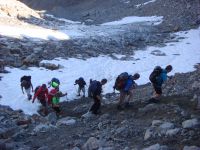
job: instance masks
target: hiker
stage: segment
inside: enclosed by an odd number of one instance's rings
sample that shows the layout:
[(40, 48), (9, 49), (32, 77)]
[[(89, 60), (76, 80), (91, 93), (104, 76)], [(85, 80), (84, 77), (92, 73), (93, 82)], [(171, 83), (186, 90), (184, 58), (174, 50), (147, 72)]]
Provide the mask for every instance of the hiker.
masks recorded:
[(78, 78), (80, 79), (75, 80), (75, 84), (73, 85), (77, 85), (77, 83), (79, 87), (78, 88), (78, 95), (76, 96), (80, 96), (80, 94), (81, 90), (83, 93), (83, 97), (85, 97), (85, 88), (86, 82), (85, 82), (83, 77)]
[(167, 79), (167, 74), (173, 70), (171, 69), (173, 69), (171, 65), (167, 65), (165, 69), (163, 69), (159, 66), (156, 66), (151, 74), (150, 73), (149, 79), (151, 82), (154, 89), (154, 94), (152, 98), (148, 100), (150, 101), (148, 102), (152, 102), (155, 103), (159, 102), (159, 99), (162, 94), (162, 85)]
[(31, 90), (32, 87), (32, 93), (33, 91), (33, 86), (31, 82), (31, 76), (23, 76), (23, 78), (22, 76), (20, 80), (21, 84), (21, 88), (23, 95), (24, 93), (23, 87), (24, 88), (28, 98), (28, 100), (31, 100), (32, 99)]
[(42, 84), (42, 86), (40, 86), (36, 87), (34, 96), (32, 102), (33, 104), (36, 98), (37, 98), (41, 104), (43, 108), (42, 109), (44, 115), (47, 115), (48, 111), (47, 113), (47, 105), (48, 93), (48, 89), (46, 85), (47, 84)]
[[(123, 108), (124, 107), (128, 107), (129, 105), (130, 100), (133, 98), (133, 92), (135, 87), (136, 89), (136, 85), (137, 85), (134, 80), (136, 80), (140, 78), (140, 75), (137, 73), (136, 72), (133, 76), (128, 74), (127, 72), (123, 72), (125, 73), (121, 73), (117, 78), (115, 82), (115, 86), (114, 84), (113, 88), (115, 92), (115, 89), (119, 91), (120, 93), (119, 101), (117, 107), (117, 109), (122, 110)], [(127, 101), (124, 100), (128, 99), (127, 100)], [(124, 104), (125, 106), (123, 106)]]
[(59, 91), (59, 86), (58, 86), (54, 88), (49, 92), (48, 100), (49, 104), (51, 104), (53, 109), (56, 113), (56, 114), (58, 118), (61, 113), (59, 102), (60, 102), (60, 97), (66, 96), (67, 94), (68, 93), (63, 94), (63, 93)]
[(49, 87), (47, 88), (53, 87), (54, 88), (60, 85), (60, 83), (59, 79), (58, 79), (54, 77), (54, 79), (53, 77), (49, 83), (48, 81)]
[(97, 115), (99, 112), (99, 110), (101, 105), (101, 101), (102, 85), (105, 85), (107, 83), (107, 79), (102, 79), (101, 82), (95, 80), (94, 79), (91, 83), (88, 90), (89, 95), (93, 98), (94, 102), (89, 111), (88, 113), (87, 111), (87, 113), (82, 116), (84, 117), (88, 117), (92, 115), (93, 114)]

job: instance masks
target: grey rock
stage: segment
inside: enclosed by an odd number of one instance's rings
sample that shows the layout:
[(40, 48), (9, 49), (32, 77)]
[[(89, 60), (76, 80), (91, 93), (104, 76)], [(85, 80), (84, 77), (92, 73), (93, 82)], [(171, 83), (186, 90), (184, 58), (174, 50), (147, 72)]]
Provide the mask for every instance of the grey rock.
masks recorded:
[(200, 147), (194, 146), (184, 146), (183, 150), (200, 150)]
[(159, 144), (154, 144), (156, 145), (153, 145), (143, 149), (144, 150), (168, 150), (168, 147), (167, 146), (163, 146)]
[(81, 150), (77, 147), (75, 147), (71, 150)]
[(85, 150), (92, 150), (100, 148), (99, 147), (99, 141), (94, 137), (90, 137), (87, 141), (83, 146), (82, 149)]
[(47, 146), (43, 146), (38, 149), (36, 150), (49, 150), (49, 147)]
[(58, 126), (67, 125), (67, 126), (76, 124), (76, 120), (70, 117), (65, 117), (67, 118), (63, 118), (57, 121), (56, 126)]
[(174, 128), (174, 124), (169, 122), (167, 122), (162, 124), (158, 127), (162, 130), (166, 130)]
[(166, 131), (166, 135), (169, 136), (173, 136), (177, 135), (177, 133), (181, 130), (178, 128), (174, 128), (176, 129), (170, 129)]
[(191, 120), (187, 120), (183, 122), (182, 123), (182, 127), (185, 128), (193, 128), (198, 127), (200, 123), (199, 123), (198, 119), (189, 119)]
[(144, 136), (144, 140), (148, 140), (150, 138), (154, 135), (154, 133), (152, 129), (147, 129)]
[(162, 124), (164, 122), (160, 120), (153, 120), (152, 122), (152, 126), (158, 126)]
[(49, 122), (54, 125), (55, 125), (57, 121), (57, 117), (55, 113), (53, 112), (54, 113), (49, 113), (47, 117), (46, 117)]
[(57, 65), (50, 63), (40, 63), (39, 66), (42, 67), (43, 67), (50, 70), (55, 70), (59, 69), (59, 65)]

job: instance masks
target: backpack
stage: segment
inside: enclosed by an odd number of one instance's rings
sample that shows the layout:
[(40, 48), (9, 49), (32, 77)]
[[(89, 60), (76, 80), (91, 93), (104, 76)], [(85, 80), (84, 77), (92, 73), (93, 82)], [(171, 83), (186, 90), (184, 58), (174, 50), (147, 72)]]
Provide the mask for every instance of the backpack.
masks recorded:
[(20, 82), (24, 81), (31, 82), (31, 76), (23, 76), (22, 78), (21, 76)]
[[(42, 99), (43, 97), (44, 91), (41, 91), (37, 96), (38, 99)], [(37, 86), (34, 91), (34, 94), (36, 94), (38, 90), (39, 90), (41, 86)]]
[(26, 89), (30, 88), (31, 84), (31, 76), (23, 76), (22, 78), (21, 76), (20, 83), (21, 81), (21, 86), (25, 88)]
[(34, 94), (36, 94), (40, 87), (41, 86), (37, 86), (34, 91)]
[(129, 75), (127, 72), (123, 72), (125, 73), (121, 73), (120, 76), (119, 74), (115, 81), (114, 89), (118, 90), (118, 91), (123, 89), (125, 87), (126, 83), (127, 79), (128, 81)]
[(97, 90), (99, 90), (100, 87), (101, 89), (101, 85), (99, 81), (93, 80), (95, 81), (92, 81), (88, 89), (88, 96), (91, 97), (94, 95)]
[(157, 83), (157, 77), (161, 74), (163, 70), (160, 66), (156, 66), (151, 74), (150, 73), (149, 80), (153, 83)]
[(80, 87), (84, 87), (85, 83), (86, 84), (83, 78), (81, 76), (78, 80), (78, 83)]

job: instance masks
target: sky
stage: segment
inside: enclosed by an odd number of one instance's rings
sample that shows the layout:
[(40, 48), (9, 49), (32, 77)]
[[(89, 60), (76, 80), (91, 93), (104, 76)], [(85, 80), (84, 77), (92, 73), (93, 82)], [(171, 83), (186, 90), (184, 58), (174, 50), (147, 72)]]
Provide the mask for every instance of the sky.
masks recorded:
[[(1, 94), (0, 104), (7, 105), (14, 109), (22, 109), (27, 114), (32, 114), (36, 113), (40, 105), (37, 100), (34, 104), (27, 100), (26, 95), (23, 95), (20, 88), (20, 78), (24, 75), (31, 75), (34, 88), (39, 85), (45, 83), (47, 84), (54, 76), (60, 80), (61, 84), (60, 88), (63, 93), (68, 92), (67, 96), (62, 98), (61, 101), (69, 101), (77, 98), (77, 86), (74, 86), (74, 81), (80, 77), (83, 77), (87, 83), (87, 90), (89, 79), (100, 80), (103, 78), (108, 78), (108, 83), (103, 88), (103, 94), (113, 92), (114, 81), (119, 74), (123, 72), (127, 72), (130, 74), (138, 73), (141, 75), (140, 79), (136, 81), (138, 85), (144, 84), (149, 82), (149, 76), (155, 66), (159, 65), (163, 67), (169, 64), (173, 66), (173, 70), (169, 75), (173, 75), (176, 73), (182, 73), (194, 71), (194, 65), (200, 62), (200, 52), (199, 48), (200, 34), (200, 28), (176, 33), (177, 37), (175, 38), (183, 37), (177, 42), (166, 43), (166, 47), (156, 47), (152, 46), (136, 51), (129, 61), (120, 60), (124, 55), (113, 54), (119, 59), (113, 59), (106, 55), (84, 60), (74, 58), (70, 58), (66, 60), (59, 58), (49, 61), (45, 60), (41, 61), (56, 64), (61, 64), (63, 68), (53, 71), (42, 68), (31, 67), (27, 70), (22, 70), (18, 68), (7, 68), (5, 69), (11, 72), (7, 74), (0, 74), (3, 78), (0, 82), (1, 91), (0, 96)], [(111, 35), (121, 31), (125, 27), (128, 25), (140, 22), (149, 24), (156, 25), (162, 22), (163, 16), (138, 17), (136, 16), (129, 16), (118, 20), (109, 22), (96, 26), (88, 26), (79, 22), (75, 22), (61, 18), (57, 18), (66, 22), (67, 25), (59, 27), (59, 30), (53, 30), (40, 27), (30, 28), (27, 26), (10, 26), (0, 25), (0, 34), (3, 35), (16, 38), (27, 37), (33, 40), (37, 39), (38, 40), (67, 40), (79, 37), (86, 38), (89, 36)], [(155, 2), (157, 0), (152, 0), (147, 3), (141, 4), (141, 6)]]

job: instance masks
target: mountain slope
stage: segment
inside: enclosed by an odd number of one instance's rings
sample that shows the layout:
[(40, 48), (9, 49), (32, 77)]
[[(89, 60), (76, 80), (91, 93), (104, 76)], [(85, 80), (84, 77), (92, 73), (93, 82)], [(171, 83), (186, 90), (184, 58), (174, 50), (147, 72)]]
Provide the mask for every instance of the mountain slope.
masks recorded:
[(127, 16), (164, 16), (165, 21), (163, 23), (164, 28), (171, 28), (175, 26), (179, 27), (181, 29), (187, 29), (195, 26), (200, 23), (200, 0), (187, 1), (189, 0), (175, 0), (171, 1), (159, 0), (152, 1), (148, 0), (141, 0), (143, 1), (135, 0), (105, 0), (101, 1), (93, 0), (84, 0), (80, 1), (62, 0), (54, 1), (56, 0), (20, 0), (29, 6), (35, 9), (41, 10), (45, 10), (49, 13), (51, 13), (58, 17), (62, 17), (76, 21), (80, 21), (87, 22), (88, 19), (93, 20), (92, 24), (97, 24), (120, 19)]

